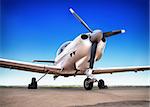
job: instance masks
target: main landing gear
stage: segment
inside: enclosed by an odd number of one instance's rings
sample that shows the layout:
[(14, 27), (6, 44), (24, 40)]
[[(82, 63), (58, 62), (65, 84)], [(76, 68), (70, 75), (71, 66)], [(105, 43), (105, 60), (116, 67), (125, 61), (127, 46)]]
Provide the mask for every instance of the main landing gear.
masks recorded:
[(33, 77), (31, 82), (32, 83), (28, 85), (28, 89), (37, 89), (37, 83), (36, 78)]
[(47, 75), (49, 72), (48, 70), (47, 73), (46, 71), (44, 75), (42, 75), (36, 82), (36, 78), (34, 76), (31, 81), (32, 82), (28, 85), (28, 89), (37, 89), (38, 84), (37, 83), (37, 82)]

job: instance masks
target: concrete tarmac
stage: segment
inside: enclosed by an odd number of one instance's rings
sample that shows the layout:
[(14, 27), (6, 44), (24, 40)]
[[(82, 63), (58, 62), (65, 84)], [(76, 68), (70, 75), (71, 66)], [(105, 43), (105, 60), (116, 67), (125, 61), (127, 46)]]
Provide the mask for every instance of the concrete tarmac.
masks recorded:
[(65, 88), (61, 87), (53, 88), (39, 88), (36, 90), (31, 90), (33, 89), (28, 90), (27, 88), (8, 88), (2, 87), (4, 88), (0, 88), (0, 107), (150, 107), (150, 96), (149, 98), (150, 92), (150, 87), (113, 87), (106, 89), (99, 90), (98, 88), (94, 88), (93, 90), (89, 91), (87, 91), (80, 87), (81, 88), (75, 87), (77, 88)]

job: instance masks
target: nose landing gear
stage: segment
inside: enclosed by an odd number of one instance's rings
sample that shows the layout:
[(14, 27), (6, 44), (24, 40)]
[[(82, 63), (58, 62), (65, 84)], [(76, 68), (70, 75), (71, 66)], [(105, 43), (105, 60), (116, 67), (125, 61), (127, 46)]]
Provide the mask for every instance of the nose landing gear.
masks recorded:
[(104, 89), (108, 88), (106, 84), (105, 86), (104, 80), (100, 79), (99, 81), (93, 81), (92, 79), (88, 78), (87, 77), (84, 81), (84, 88), (87, 90), (91, 90), (93, 88), (93, 84), (94, 82), (98, 82), (98, 85), (99, 89)]
[(91, 69), (87, 69), (85, 73), (87, 77), (84, 81), (84, 88), (87, 90), (91, 90), (93, 88), (93, 84), (94, 82), (98, 82), (98, 86), (100, 90), (101, 89), (107, 88), (107, 87), (104, 82), (104, 80), (100, 79), (99, 81), (96, 79), (92, 73), (94, 71)]

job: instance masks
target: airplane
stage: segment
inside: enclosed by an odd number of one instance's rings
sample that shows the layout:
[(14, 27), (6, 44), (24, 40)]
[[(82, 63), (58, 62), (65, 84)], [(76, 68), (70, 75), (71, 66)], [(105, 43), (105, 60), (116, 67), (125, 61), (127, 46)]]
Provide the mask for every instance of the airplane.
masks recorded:
[(103, 79), (97, 80), (94, 75), (95, 74), (106, 74), (110, 73), (110, 74), (114, 73), (123, 72), (127, 72), (131, 71), (135, 72), (139, 71), (150, 70), (150, 66), (137, 66), (123, 67), (103, 68), (93, 68), (95, 62), (100, 60), (103, 54), (105, 47), (106, 43), (106, 39), (110, 37), (118, 34), (125, 33), (125, 30), (118, 30), (107, 32), (103, 32), (100, 30), (92, 30), (81, 18), (72, 8), (69, 9), (73, 16), (90, 32), (81, 34), (78, 36), (72, 41), (70, 41), (63, 43), (57, 51), (55, 60), (54, 61), (46, 60), (33, 60), (33, 62), (42, 62), (51, 63), (54, 65), (48, 65), (33, 63), (26, 62), (13, 60), (8, 59), (0, 58), (0, 67), (27, 71), (39, 73), (45, 73), (37, 80), (33, 77), (31, 82), (28, 86), (28, 89), (37, 89), (37, 82), (42, 79), (45, 75), (49, 74), (53, 74), (54, 76), (54, 81), (57, 77), (62, 76), (67, 77), (71, 76), (82, 75), (86, 75), (87, 78), (84, 81), (84, 86), (85, 90), (91, 90), (93, 87), (93, 83), (97, 82), (98, 84), (99, 89), (102, 89), (107, 88)]

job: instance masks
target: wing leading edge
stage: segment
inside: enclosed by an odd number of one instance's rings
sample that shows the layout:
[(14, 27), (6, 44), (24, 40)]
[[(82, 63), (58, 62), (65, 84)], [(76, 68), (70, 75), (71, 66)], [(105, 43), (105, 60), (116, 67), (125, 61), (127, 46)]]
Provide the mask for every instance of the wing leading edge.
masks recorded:
[(60, 73), (58, 72), (62, 69), (56, 66), (51, 66), (39, 64), (35, 64), (26, 62), (19, 61), (11, 60), (0, 58), (0, 67), (5, 68), (7, 68), (14, 69), (27, 71), (40, 73), (44, 73), (48, 72), (50, 74), (55, 74)]
[(104, 74), (108, 73), (112, 74), (113, 73), (126, 72), (134, 72), (141, 71), (150, 70), (150, 66), (131, 66), (127, 67), (118, 67), (106, 68), (94, 69), (93, 74)]

